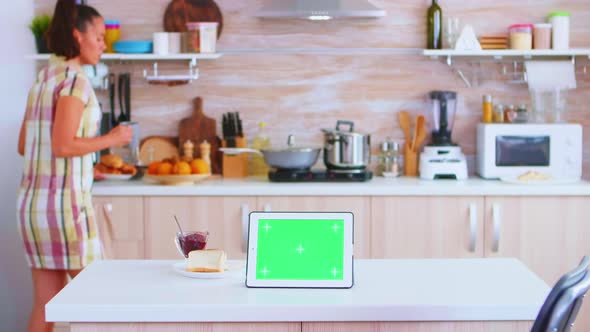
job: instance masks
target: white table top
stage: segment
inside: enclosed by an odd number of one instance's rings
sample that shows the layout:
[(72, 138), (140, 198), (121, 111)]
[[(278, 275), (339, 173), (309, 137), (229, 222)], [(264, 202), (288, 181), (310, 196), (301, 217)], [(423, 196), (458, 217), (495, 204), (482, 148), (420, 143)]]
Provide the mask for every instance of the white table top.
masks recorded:
[[(210, 322), (335, 321), (411, 321), (534, 320), (549, 290), (547, 285), (517, 259), (478, 259), (364, 260), (355, 260), (355, 285), (350, 289), (253, 289), (245, 287), (245, 268), (237, 268), (224, 279), (192, 279), (177, 274), (172, 267), (174, 261), (100, 261), (90, 265), (46, 305), (46, 317), (48, 321), (91, 322)], [(233, 261), (232, 265), (245, 263)]]
[(96, 182), (93, 189), (93, 195), (98, 196), (307, 196), (311, 195), (324, 196), (476, 196), (590, 196), (590, 182), (582, 181), (572, 184), (523, 185), (504, 183), (497, 180), (486, 180), (479, 178), (471, 178), (465, 181), (447, 180), (430, 181), (411, 177), (391, 178), (375, 177), (370, 181), (359, 183), (336, 183), (332, 182), (314, 183), (270, 183), (266, 177), (251, 177), (240, 179), (227, 179), (217, 176), (194, 185), (184, 186), (173, 186), (153, 184), (145, 181), (108, 181)]

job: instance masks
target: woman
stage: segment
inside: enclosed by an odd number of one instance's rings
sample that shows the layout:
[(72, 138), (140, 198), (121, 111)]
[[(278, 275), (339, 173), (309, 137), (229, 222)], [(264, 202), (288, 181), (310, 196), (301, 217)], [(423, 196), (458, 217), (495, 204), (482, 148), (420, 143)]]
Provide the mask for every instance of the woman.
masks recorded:
[(18, 196), (18, 210), (19, 230), (23, 239), (28, 262), (31, 268), (34, 291), (34, 302), (28, 331), (52, 331), (53, 325), (45, 322), (44, 308), (46, 303), (66, 285), (67, 276), (74, 277), (88, 264), (102, 255), (92, 207), (90, 191), (93, 181), (93, 166), (92, 153), (113, 146), (123, 146), (131, 141), (132, 131), (131, 127), (119, 126), (103, 136), (96, 136), (101, 114), (98, 102), (88, 79), (80, 66), (86, 64), (97, 64), (105, 48), (104, 38), (105, 28), (103, 19), (96, 10), (88, 6), (75, 4), (75, 0), (58, 0), (52, 22), (47, 36), (49, 47), (55, 55), (51, 57), (48, 66), (41, 70), (29, 93), (25, 117), (21, 126), (17, 151), (24, 156), (24, 173)]

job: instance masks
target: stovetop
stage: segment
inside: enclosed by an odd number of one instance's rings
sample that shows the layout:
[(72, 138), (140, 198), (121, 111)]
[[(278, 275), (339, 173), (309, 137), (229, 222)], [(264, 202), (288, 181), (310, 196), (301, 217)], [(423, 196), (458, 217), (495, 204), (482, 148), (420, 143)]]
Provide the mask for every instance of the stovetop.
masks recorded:
[(278, 170), (274, 169), (269, 172), (268, 177), (271, 182), (364, 182), (372, 179), (373, 173), (365, 170), (345, 171), (317, 170)]

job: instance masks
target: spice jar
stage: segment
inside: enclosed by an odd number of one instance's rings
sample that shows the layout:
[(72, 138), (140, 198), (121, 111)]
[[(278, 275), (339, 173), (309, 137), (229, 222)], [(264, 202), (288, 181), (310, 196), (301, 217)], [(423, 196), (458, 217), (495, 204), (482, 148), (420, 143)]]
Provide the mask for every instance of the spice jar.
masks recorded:
[(516, 110), (514, 105), (510, 105), (504, 109), (504, 122), (507, 123), (512, 123), (516, 116)]
[(500, 104), (496, 104), (494, 109), (493, 120), (494, 123), (503, 123), (504, 121), (504, 105)]
[(197, 53), (215, 53), (216, 49), (217, 32), (218, 22), (189, 22), (187, 23), (189, 50)]
[(533, 42), (532, 34), (533, 26), (530, 24), (517, 24), (509, 26), (510, 39), (510, 43), (511, 49), (520, 50), (532, 50), (532, 40)]
[(516, 115), (513, 121), (515, 123), (527, 123), (528, 121), (528, 113), (527, 108), (525, 104), (521, 104), (516, 110)]
[(551, 49), (551, 35), (552, 25), (550, 24), (542, 23), (540, 24), (535, 24), (534, 26), (533, 41), (534, 49)]
[(113, 46), (115, 42), (119, 41), (120, 37), (120, 24), (118, 20), (105, 20), (105, 34), (104, 41), (105, 39), (106, 48), (105, 53), (114, 53)]
[(483, 100), (483, 107), (482, 122), (485, 123), (492, 123), (493, 121), (493, 109), (492, 96), (490, 95), (484, 95)]
[(382, 142), (381, 147), (381, 153), (379, 156), (379, 163), (377, 167), (377, 175), (389, 177), (397, 177), (401, 175), (401, 159), (399, 151), (400, 147), (399, 143), (395, 142), (388, 138), (386, 141)]

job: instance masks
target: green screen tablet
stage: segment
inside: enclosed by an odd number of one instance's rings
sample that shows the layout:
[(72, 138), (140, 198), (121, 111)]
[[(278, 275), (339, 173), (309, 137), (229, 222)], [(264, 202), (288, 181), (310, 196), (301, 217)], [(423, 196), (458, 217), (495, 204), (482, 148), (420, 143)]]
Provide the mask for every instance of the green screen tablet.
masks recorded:
[(348, 212), (331, 213), (323, 212), (253, 212), (249, 216), (247, 270), (246, 286), (251, 287), (293, 287), (316, 288), (350, 288), (353, 284), (353, 214)]

